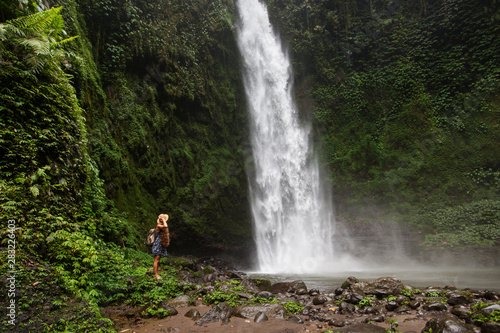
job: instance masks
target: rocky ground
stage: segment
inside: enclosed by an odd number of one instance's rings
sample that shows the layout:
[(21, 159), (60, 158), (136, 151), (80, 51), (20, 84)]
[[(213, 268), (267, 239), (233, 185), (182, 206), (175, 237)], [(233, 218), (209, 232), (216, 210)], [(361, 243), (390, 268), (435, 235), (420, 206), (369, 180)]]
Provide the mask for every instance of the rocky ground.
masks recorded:
[(345, 282), (330, 294), (309, 288), (301, 281), (296, 281), (273, 283), (268, 280), (250, 278), (246, 274), (235, 270), (227, 264), (213, 259), (196, 261), (184, 259), (186, 269), (182, 274), (185, 281), (198, 287), (185, 295), (162, 302), (159, 306), (169, 315), (164, 318), (150, 317), (145, 311), (147, 307), (135, 308), (125, 305), (113, 305), (103, 309), (103, 316), (112, 319), (118, 332), (281, 332), (285, 333), (302, 332), (402, 332), (489, 333), (500, 332), (500, 295), (496, 292), (484, 290), (457, 289), (453, 286), (439, 287), (429, 287), (421, 290), (405, 285), (395, 278), (384, 277), (371, 281), (360, 282), (354, 277), (348, 277)]

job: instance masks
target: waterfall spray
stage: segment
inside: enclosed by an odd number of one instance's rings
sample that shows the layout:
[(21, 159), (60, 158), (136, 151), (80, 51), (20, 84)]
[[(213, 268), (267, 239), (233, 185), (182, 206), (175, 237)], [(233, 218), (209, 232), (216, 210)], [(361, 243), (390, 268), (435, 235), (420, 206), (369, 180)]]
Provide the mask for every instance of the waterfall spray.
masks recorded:
[(322, 185), (318, 163), (310, 139), (310, 125), (300, 121), (297, 108), (292, 97), (292, 78), (290, 62), (279, 37), (273, 30), (269, 20), (267, 9), (259, 0), (237, 0), (240, 21), (237, 30), (237, 42), (243, 61), (243, 76), (250, 117), (252, 152), (255, 165), (255, 174), (250, 177), (250, 196), (254, 225), (254, 233), (260, 271), (271, 273), (312, 273), (332, 270), (335, 264), (333, 246), (334, 217), (330, 194)]

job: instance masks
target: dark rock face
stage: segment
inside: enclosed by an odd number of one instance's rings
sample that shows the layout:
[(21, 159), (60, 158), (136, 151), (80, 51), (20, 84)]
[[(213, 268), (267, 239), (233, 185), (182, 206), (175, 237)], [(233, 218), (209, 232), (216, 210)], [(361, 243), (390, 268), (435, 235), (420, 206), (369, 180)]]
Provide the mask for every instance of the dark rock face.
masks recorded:
[(448, 299), (447, 303), (450, 305), (454, 306), (457, 305), (461, 305), (469, 303), (469, 301), (466, 297), (465, 295), (458, 293), (452, 293), (448, 295)]
[(489, 323), (484, 323), (481, 327), (481, 333), (500, 333), (500, 323), (488, 322)]
[(440, 302), (431, 302), (433, 303), (426, 304), (424, 305), (424, 309), (428, 311), (446, 311), (447, 309), (446, 305)]
[(224, 322), (228, 322), (232, 314), (232, 308), (229, 306), (224, 302), (217, 305), (210, 310), (205, 314), (198, 320), (194, 324), (201, 326), (208, 323), (216, 322), (220, 321)]
[(476, 333), (476, 330), (474, 326), (468, 324), (464, 324), (455, 317), (451, 315), (444, 315), (442, 316), (433, 318), (428, 321), (422, 333), (426, 332), (441, 333)]

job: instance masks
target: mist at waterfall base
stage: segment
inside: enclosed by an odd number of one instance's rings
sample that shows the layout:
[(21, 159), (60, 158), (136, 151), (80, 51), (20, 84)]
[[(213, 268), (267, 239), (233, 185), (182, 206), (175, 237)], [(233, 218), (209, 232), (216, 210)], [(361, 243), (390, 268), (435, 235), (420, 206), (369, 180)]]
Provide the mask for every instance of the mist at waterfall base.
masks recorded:
[[(392, 276), (415, 283), (418, 288), (433, 281), (471, 287), (480, 287), (498, 285), (500, 273), (496, 268), (485, 268), (480, 274), (477, 267), (473, 270), (455, 265), (424, 265), (413, 259), (395, 223), (381, 231), (372, 230), (364, 239), (356, 239), (356, 235), (336, 223), (331, 194), (323, 179), (316, 153), (311, 141), (311, 125), (300, 117), (293, 99), (293, 76), (287, 52), (283, 48), (280, 38), (271, 25), (265, 4), (258, 0), (237, 0), (236, 4), (239, 15), (239, 21), (236, 26), (237, 42), (241, 55), (243, 67), (243, 80), (248, 104), (253, 164), (248, 168), (250, 203), (254, 224), (254, 236), (256, 247), (256, 262), (255, 275), (268, 276), (275, 280), (297, 278), (317, 284), (321, 281), (343, 280), (350, 275), (368, 279), (383, 276)], [(474, 260), (470, 261), (467, 266), (474, 266)]]

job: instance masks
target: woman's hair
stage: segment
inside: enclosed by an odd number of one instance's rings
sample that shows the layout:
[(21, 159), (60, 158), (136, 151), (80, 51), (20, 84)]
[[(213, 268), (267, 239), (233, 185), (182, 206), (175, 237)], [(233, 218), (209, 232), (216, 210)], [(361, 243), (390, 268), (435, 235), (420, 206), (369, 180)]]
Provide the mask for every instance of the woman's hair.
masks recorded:
[(162, 225), (163, 225), (168, 221), (169, 217), (167, 214), (161, 214), (158, 216), (157, 223), (157, 224)]

